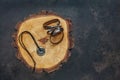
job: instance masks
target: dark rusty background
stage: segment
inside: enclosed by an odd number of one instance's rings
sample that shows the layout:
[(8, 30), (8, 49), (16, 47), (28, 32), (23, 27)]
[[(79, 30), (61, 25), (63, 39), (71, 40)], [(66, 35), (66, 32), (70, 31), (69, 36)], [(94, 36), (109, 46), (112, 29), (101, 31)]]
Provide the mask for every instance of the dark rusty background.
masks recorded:
[[(120, 0), (0, 0), (0, 80), (120, 80)], [(62, 68), (56, 71), (49, 74), (45, 73), (40, 74), (34, 73), (33, 73), (22, 63), (15, 57), (16, 51), (16, 49), (11, 46), (12, 40), (11, 36), (15, 30), (14, 29), (14, 28), (17, 23), (18, 22), (22, 20), (30, 14), (38, 13), (38, 12), (42, 10), (51, 10), (66, 18), (70, 18), (72, 20), (73, 26), (72, 34), (75, 39), (75, 46), (73, 50), (72, 49), (72, 54), (67, 63), (63, 64)]]

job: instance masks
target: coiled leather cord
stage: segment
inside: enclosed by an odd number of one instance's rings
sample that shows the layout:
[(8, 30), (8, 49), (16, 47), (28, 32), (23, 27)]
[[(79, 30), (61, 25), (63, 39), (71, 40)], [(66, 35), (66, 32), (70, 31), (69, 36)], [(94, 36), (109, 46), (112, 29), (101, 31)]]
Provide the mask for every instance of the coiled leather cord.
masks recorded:
[(19, 42), (22, 47), (28, 54), (31, 58), (34, 64), (33, 71), (31, 72), (34, 72), (35, 71), (36, 63), (34, 59), (30, 53), (29, 50), (28, 50), (23, 42), (23, 34), (29, 34), (33, 40), (37, 48), (39, 48), (39, 47), (35, 39), (32, 34), (28, 31), (23, 31), (19, 36), (18, 41), (19, 39)]

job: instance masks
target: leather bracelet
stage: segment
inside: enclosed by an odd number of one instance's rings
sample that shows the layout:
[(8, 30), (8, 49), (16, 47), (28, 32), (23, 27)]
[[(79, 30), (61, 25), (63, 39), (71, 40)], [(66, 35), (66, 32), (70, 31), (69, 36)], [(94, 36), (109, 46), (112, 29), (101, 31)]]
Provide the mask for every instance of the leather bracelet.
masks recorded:
[(47, 26), (53, 23), (58, 22), (58, 26), (60, 23), (59, 19), (53, 19), (49, 21), (48, 21), (43, 24), (44, 29), (47, 30), (45, 29), (50, 29), (50, 26)]
[[(64, 36), (63, 29), (60, 25), (60, 20), (58, 19), (53, 19), (49, 21), (44, 23), (43, 26), (44, 29), (49, 31), (47, 31), (47, 34), (50, 35), (50, 42), (53, 44), (57, 44), (61, 42), (62, 41)], [(52, 41), (51, 39), (55, 37), (56, 36), (60, 35), (61, 33), (62, 35), (61, 39), (56, 42)], [(49, 26), (50, 24), (55, 23), (58, 22), (56, 26)]]

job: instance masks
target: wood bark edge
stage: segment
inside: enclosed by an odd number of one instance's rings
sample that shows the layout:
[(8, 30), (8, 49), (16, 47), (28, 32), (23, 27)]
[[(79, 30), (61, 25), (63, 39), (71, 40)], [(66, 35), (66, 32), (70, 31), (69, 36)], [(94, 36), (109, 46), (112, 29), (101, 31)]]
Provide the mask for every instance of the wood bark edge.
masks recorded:
[[(42, 10), (42, 11), (37, 14), (33, 14), (29, 16), (26, 18), (24, 18), (24, 20), (17, 23), (17, 25), (15, 27), (15, 31), (12, 35), (13, 40), (12, 45), (14, 47), (17, 49), (17, 52), (16, 57), (22, 62), (29, 68), (32, 69), (26, 62), (22, 57), (22, 54), (21, 56), (19, 49), (18, 51), (17, 41), (17, 36), (21, 23), (29, 19), (34, 18), (39, 16), (48, 15), (54, 15), (59, 17), (63, 19), (61, 16), (60, 16), (55, 13), (51, 11)], [(69, 44), (68, 45), (69, 47), (67, 52), (66, 55), (63, 60), (56, 65), (48, 69), (42, 68), (44, 69), (36, 69), (36, 71), (34, 72), (40, 73), (44, 71), (49, 73), (59, 69), (62, 65), (62, 63), (67, 62), (67, 61), (71, 54), (71, 50), (74, 46), (74, 41), (71, 34), (72, 28), (72, 23), (70, 19), (64, 19), (65, 20), (66, 20), (68, 26), (68, 30), (69, 32), (68, 31), (69, 35), (68, 33)]]

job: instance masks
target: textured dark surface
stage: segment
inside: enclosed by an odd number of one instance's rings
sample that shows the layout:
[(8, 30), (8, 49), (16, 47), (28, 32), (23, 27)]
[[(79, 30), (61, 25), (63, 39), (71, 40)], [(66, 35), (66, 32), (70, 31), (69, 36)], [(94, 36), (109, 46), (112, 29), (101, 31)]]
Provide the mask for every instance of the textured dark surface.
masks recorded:
[[(0, 0), (0, 80), (120, 80), (120, 1), (118, 0), (47, 0)], [(73, 50), (72, 49), (72, 54), (67, 63), (63, 64), (63, 67), (59, 69), (59, 70), (49, 74), (45, 73), (40, 74), (34, 73), (33, 73), (22, 63), (15, 57), (16, 51), (16, 49), (11, 46), (12, 39), (11, 36), (13, 34), (15, 25), (24, 18), (31, 14), (37, 13), (42, 10), (51, 10), (66, 18), (70, 18), (72, 20), (73, 24), (73, 30), (72, 34), (75, 39), (75, 46)]]

